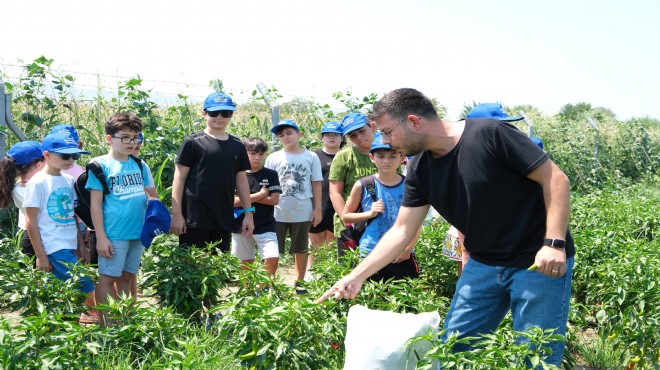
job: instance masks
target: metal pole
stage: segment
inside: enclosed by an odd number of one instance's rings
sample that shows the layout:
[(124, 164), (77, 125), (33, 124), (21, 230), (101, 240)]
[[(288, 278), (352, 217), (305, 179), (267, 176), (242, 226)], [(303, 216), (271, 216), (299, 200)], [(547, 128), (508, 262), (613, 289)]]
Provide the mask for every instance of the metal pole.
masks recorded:
[(528, 128), (528, 137), (530, 138), (534, 137), (535, 131), (534, 126), (530, 119), (528, 117), (524, 112), (523, 110), (519, 110), (519, 113), (521, 117), (523, 117), (524, 122), (527, 124)]
[(272, 126), (275, 126), (279, 121), (279, 103), (270, 100), (267, 89), (263, 83), (258, 83), (256, 86), (259, 91), (267, 104), (271, 109), (272, 122)]
[[(4, 83), (0, 76), (0, 129), (4, 134), (6, 126), (5, 122), (6, 112), (5, 113), (6, 107), (5, 103), (6, 99)], [(0, 133), (0, 158), (4, 158), (7, 150), (6, 145), (6, 135)]]
[(587, 121), (596, 132), (595, 138), (594, 151), (594, 155), (597, 163), (598, 161), (599, 163), (599, 132), (600, 130), (596, 123), (595, 123), (591, 117), (587, 117)]

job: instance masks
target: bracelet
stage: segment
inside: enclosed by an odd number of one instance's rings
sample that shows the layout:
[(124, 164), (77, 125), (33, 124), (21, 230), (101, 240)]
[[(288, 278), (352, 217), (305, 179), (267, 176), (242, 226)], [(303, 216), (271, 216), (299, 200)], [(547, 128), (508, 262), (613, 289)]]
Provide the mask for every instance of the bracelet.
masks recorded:
[(250, 212), (254, 213), (255, 212), (255, 208), (253, 207), (249, 207), (251, 208), (243, 208), (243, 212), (245, 213)]

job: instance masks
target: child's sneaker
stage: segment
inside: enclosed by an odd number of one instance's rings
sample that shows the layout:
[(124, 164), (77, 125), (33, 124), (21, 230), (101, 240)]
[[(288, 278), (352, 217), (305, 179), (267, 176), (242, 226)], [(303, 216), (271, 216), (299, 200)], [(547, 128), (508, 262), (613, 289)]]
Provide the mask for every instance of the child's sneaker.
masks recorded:
[(308, 292), (302, 285), (300, 281), (296, 281), (295, 286), (295, 293), (299, 295), (303, 295), (308, 294)]

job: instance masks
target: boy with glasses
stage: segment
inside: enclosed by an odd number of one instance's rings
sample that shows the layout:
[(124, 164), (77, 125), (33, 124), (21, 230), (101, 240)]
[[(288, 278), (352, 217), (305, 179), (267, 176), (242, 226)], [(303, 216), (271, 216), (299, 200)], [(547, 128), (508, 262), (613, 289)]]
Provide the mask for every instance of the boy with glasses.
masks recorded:
[(223, 252), (229, 252), (230, 248), (233, 217), (234, 193), (238, 195), (245, 214), (240, 231), (243, 236), (250, 237), (254, 228), (253, 209), (250, 199), (250, 190), (246, 171), (251, 169), (245, 145), (236, 137), (227, 133), (226, 129), (236, 108), (231, 96), (217, 92), (211, 94), (204, 100), (203, 115), (206, 121), (206, 128), (202, 131), (191, 134), (183, 141), (177, 157), (172, 190), (172, 213), (171, 232), (179, 236), (179, 245), (205, 248), (208, 243), (219, 243), (217, 247)]
[[(138, 135), (142, 128), (142, 122), (134, 113), (116, 113), (105, 122), (106, 140), (110, 147), (109, 154), (92, 159), (100, 165), (104, 175), (102, 180), (93, 175), (88, 176), (85, 188), (90, 190), (90, 209), (97, 240), (96, 247), (98, 255), (99, 282), (97, 286), (97, 299), (100, 304), (107, 303), (108, 295), (116, 299), (121, 295), (132, 296), (131, 285), (132, 280), (139, 270), (140, 262), (144, 247), (140, 241), (141, 231), (145, 216), (147, 203), (147, 194), (144, 187), (152, 186), (151, 177), (145, 173), (146, 167), (130, 156), (133, 152), (139, 139)], [(104, 194), (103, 187), (100, 181), (105, 181), (110, 194)], [(102, 317), (102, 325), (107, 325), (106, 318)]]

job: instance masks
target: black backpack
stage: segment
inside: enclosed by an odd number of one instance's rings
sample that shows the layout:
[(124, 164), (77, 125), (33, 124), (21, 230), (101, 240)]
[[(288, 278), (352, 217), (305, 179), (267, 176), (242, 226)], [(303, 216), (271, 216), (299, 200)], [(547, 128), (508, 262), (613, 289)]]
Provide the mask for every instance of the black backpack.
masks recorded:
[[(99, 181), (103, 188), (103, 194), (104, 196), (110, 193), (107, 183), (106, 177), (99, 163), (92, 161), (86, 165), (86, 171), (77, 178), (75, 182), (74, 187), (78, 200), (78, 202), (74, 209), (75, 214), (84, 222), (86, 226), (93, 230), (95, 229), (93, 225), (91, 214), (91, 201), (90, 190), (85, 188), (90, 171)], [(142, 160), (132, 155), (128, 156), (138, 164), (141, 174), (143, 170)]]

